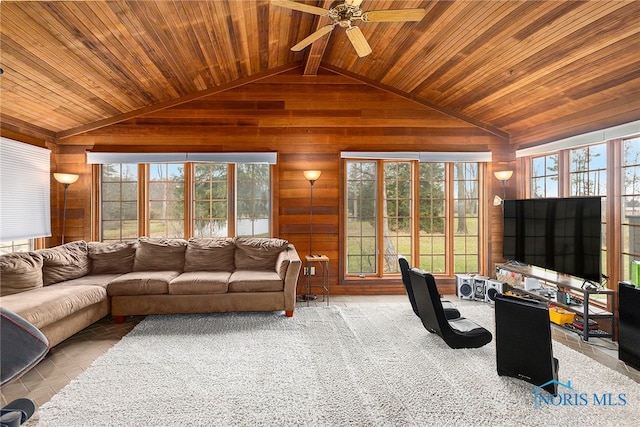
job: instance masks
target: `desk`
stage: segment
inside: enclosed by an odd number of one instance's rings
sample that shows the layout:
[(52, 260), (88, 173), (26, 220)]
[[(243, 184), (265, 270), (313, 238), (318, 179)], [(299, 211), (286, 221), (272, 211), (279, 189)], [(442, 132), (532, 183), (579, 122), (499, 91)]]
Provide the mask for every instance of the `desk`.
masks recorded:
[[(329, 259), (327, 255), (309, 255), (305, 256), (305, 272), (310, 272), (313, 265), (316, 264), (321, 268), (321, 277), (323, 293), (323, 300), (326, 301), (327, 307), (329, 304), (329, 284), (328, 280), (329, 276)], [(311, 287), (311, 274), (306, 274), (306, 295), (309, 296)], [(309, 298), (306, 298), (307, 302), (307, 306), (309, 306)]]

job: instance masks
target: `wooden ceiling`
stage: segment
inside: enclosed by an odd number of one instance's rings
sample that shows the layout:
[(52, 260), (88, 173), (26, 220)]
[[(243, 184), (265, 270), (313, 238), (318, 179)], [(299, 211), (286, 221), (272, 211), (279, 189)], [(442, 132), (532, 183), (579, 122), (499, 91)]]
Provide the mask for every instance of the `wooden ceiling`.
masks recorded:
[[(3, 0), (0, 4), (1, 40), (0, 111), (3, 128), (41, 133), (53, 138), (62, 138), (234, 87), (299, 66), (309, 75), (330, 71), (349, 76), (466, 120), (505, 138), (516, 146), (530, 145), (640, 119), (640, 1), (592, 1), (364, 0), (362, 10), (425, 8), (426, 16), (420, 23), (358, 23), (374, 52), (359, 59), (341, 27), (302, 52), (291, 52), (290, 47), (329, 21), (325, 18), (272, 5), (268, 0), (15, 2)], [(306, 4), (329, 8), (331, 0), (303, 0)]]

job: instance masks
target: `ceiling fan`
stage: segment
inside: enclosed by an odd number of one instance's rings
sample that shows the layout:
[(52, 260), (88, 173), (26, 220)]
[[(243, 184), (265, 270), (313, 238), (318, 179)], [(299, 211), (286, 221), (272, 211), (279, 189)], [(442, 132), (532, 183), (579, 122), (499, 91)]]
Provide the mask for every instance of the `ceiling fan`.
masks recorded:
[(330, 8), (326, 9), (289, 0), (271, 0), (274, 5), (330, 18), (334, 22), (322, 27), (293, 46), (291, 51), (301, 51), (326, 34), (330, 33), (336, 25), (346, 28), (346, 33), (350, 41), (359, 57), (364, 57), (370, 54), (372, 50), (359, 27), (352, 24), (357, 21), (370, 22), (394, 22), (421, 21), (427, 12), (423, 9), (407, 9), (391, 10), (361, 11), (360, 6), (363, 0), (339, 0), (333, 3)]

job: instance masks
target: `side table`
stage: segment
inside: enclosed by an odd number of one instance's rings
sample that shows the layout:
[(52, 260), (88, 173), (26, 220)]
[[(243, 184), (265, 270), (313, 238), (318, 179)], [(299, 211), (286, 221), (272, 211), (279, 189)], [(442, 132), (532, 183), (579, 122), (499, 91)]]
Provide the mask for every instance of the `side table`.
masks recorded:
[[(307, 255), (305, 258), (305, 267), (307, 273), (311, 273), (311, 268), (315, 263), (321, 268), (321, 277), (323, 293), (323, 298), (328, 307), (329, 304), (329, 258), (325, 255), (315, 254), (317, 255)], [(306, 278), (306, 296), (310, 295), (311, 281), (311, 274), (307, 274)], [(307, 297), (307, 306), (309, 306), (309, 300)]]

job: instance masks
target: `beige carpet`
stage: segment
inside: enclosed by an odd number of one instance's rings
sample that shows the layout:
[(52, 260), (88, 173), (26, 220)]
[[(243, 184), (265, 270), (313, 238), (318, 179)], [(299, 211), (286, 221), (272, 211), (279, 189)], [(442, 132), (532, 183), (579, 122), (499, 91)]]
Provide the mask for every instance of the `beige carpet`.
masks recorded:
[[(493, 342), (479, 349), (452, 350), (437, 336), (427, 332), (407, 304), (371, 304), (360, 308), (314, 307), (297, 309), (293, 319), (274, 313), (251, 313), (150, 316), (88, 369), (40, 409), (29, 426), (315, 426), (544, 425), (557, 424), (565, 426), (635, 425), (640, 411), (640, 387), (637, 383), (558, 343), (554, 343), (554, 354), (560, 361), (560, 382), (570, 382), (573, 389), (560, 399), (536, 407), (532, 385), (514, 378), (498, 377), (495, 368), (495, 347)], [(460, 306), (463, 315), (493, 330), (493, 309), (490, 305)]]

